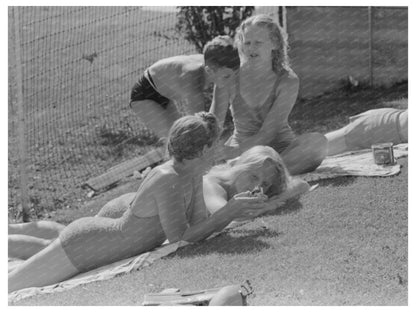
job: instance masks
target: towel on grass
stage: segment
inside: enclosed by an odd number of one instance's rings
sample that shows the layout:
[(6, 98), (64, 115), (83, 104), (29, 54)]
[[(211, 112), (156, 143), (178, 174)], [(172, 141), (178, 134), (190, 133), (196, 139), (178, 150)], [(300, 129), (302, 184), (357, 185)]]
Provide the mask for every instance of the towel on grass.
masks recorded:
[[(42, 287), (32, 287), (19, 290), (13, 292), (8, 295), (8, 302), (12, 303), (35, 295), (61, 292), (75, 287), (84, 284), (97, 281), (107, 280), (115, 277), (121, 275), (136, 271), (149, 266), (157, 260), (169, 255), (174, 252), (179, 248), (189, 245), (190, 243), (183, 241), (170, 244), (166, 240), (163, 245), (153, 250), (140, 255), (118, 261), (75, 276), (65, 281), (55, 284)], [(9, 259), (9, 271), (25, 260), (18, 259)], [(233, 222), (222, 231), (224, 231), (233, 229), (246, 223), (247, 222)], [(215, 232), (208, 239), (215, 237), (224, 232)]]
[[(400, 171), (400, 165), (398, 164), (383, 166), (374, 164), (373, 154), (371, 149), (366, 149), (364, 150), (360, 150), (327, 157), (315, 171), (298, 176), (308, 182), (310, 182), (337, 177), (340, 176), (390, 176), (398, 174)], [(394, 156), (396, 159), (408, 156), (408, 143), (394, 145)]]
[[(9, 303), (13, 302), (39, 294), (44, 294), (64, 291), (75, 287), (82, 284), (98, 281), (110, 279), (119, 275), (124, 274), (147, 267), (157, 260), (174, 252), (179, 248), (188, 244), (187, 242), (182, 241), (170, 244), (166, 243), (152, 251), (147, 252), (140, 255), (118, 261), (78, 275), (68, 280), (52, 285), (41, 287), (33, 287), (20, 290), (10, 293), (8, 297)], [(12, 262), (19, 264), (22, 260)]]

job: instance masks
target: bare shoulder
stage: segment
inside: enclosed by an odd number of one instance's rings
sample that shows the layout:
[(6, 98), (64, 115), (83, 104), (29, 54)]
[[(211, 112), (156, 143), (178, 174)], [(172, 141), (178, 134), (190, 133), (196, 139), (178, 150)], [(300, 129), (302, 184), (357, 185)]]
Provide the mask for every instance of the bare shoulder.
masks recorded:
[(290, 85), (299, 84), (299, 78), (297, 74), (291, 69), (289, 67), (289, 69), (284, 71), (282, 74), (282, 76), (280, 84)]
[(199, 54), (193, 55), (179, 55), (166, 58), (160, 60), (151, 65), (149, 69), (153, 72), (156, 72), (164, 70), (174, 70), (180, 72), (192, 71), (194, 69), (203, 64), (203, 56)]
[(179, 182), (181, 179), (180, 175), (178, 173), (171, 164), (171, 162), (168, 162), (163, 164), (158, 167), (160, 179), (163, 180), (167, 181), (168, 183), (173, 182)]
[(171, 162), (167, 162), (153, 169), (148, 175), (143, 183), (147, 184), (145, 188), (152, 189), (153, 192), (160, 191), (176, 189), (178, 185), (181, 185), (181, 179), (179, 175), (170, 163)]
[(222, 197), (227, 197), (226, 193), (227, 194), (225, 190), (220, 184), (217, 178), (208, 174), (203, 177), (203, 182), (204, 194), (207, 195), (216, 195)]

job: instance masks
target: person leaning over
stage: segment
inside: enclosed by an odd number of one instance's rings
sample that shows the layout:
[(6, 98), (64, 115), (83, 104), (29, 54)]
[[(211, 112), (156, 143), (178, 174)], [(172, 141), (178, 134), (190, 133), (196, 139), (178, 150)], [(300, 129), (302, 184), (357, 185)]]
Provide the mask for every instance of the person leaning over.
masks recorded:
[(133, 200), (120, 218), (94, 217), (86, 217), (78, 219), (59, 231), (59, 235), (55, 240), (11, 271), (8, 276), (8, 293), (24, 288), (45, 286), (60, 282), (80, 273), (146, 252), (160, 246), (166, 239), (171, 243), (180, 241), (195, 242), (206, 238), (213, 233), (221, 230), (236, 218), (253, 217), (267, 209), (264, 199), (238, 194), (225, 203), (223, 207), (212, 214), (208, 214), (203, 195), (203, 175), (211, 165), (216, 141), (219, 131), (217, 120), (213, 114), (204, 112), (193, 116), (186, 116), (176, 120), (169, 133), (168, 148), (171, 159), (163, 164), (152, 169), (140, 186)]
[(131, 92), (130, 107), (146, 125), (150, 127), (160, 138), (165, 138), (174, 121), (181, 116), (179, 105), (184, 109), (186, 115), (205, 110), (204, 93), (214, 83), (214, 96), (216, 88), (225, 88), (227, 84), (239, 69), (240, 63), (238, 52), (229, 36), (218, 36), (204, 46), (203, 54), (181, 55), (162, 59), (147, 68), (135, 84)]

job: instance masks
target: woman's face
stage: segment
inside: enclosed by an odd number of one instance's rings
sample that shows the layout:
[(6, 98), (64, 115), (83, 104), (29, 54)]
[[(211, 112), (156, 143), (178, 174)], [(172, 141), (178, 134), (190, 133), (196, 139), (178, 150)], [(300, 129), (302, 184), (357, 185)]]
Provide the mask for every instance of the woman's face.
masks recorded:
[(235, 180), (234, 185), (234, 189), (235, 187), (237, 193), (248, 191), (252, 191), (255, 187), (259, 186), (263, 188), (264, 193), (266, 193), (272, 184), (273, 182), (274, 175), (276, 175), (276, 168), (271, 161), (265, 161), (262, 167), (257, 170), (253, 170), (245, 171), (239, 174)]
[(270, 39), (269, 32), (266, 28), (253, 25), (250, 25), (245, 28), (242, 35), (242, 40), (240, 48), (241, 49), (241, 53), (248, 63), (253, 64), (266, 63), (270, 63), (272, 58), (272, 50), (275, 49), (274, 45)]

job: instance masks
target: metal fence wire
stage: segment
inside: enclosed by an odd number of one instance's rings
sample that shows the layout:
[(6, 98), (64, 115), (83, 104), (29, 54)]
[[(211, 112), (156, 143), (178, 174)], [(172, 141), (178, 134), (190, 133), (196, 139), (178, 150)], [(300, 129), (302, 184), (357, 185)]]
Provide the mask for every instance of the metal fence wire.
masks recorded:
[[(9, 210), (19, 204), (28, 205), (37, 210), (61, 208), (64, 203), (81, 201), (82, 193), (80, 187), (87, 179), (105, 172), (109, 167), (150, 150), (157, 139), (152, 132), (143, 126), (128, 105), (131, 87), (145, 68), (162, 58), (175, 55), (195, 53), (195, 48), (175, 31), (176, 13), (173, 9), (144, 7), (9, 7), (8, 13), (9, 31), (9, 96), (8, 100), (9, 116)], [(358, 79), (368, 80), (369, 40), (375, 40), (372, 44), (375, 81), (381, 77), (394, 73), (394, 80), (407, 79), (407, 9), (373, 8), (373, 36), (368, 36), (369, 22), (367, 8), (331, 11), (331, 8), (257, 7), (255, 13), (268, 13), (287, 26), (291, 48), (290, 53), (294, 69), (303, 81), (301, 94), (308, 95), (319, 93), (328, 85), (325, 73), (330, 76), (329, 80), (336, 81), (349, 74), (354, 75)], [(323, 48), (322, 41), (333, 39), (332, 56), (328, 55), (317, 67), (310, 69), (316, 56), (311, 50)], [(350, 48), (355, 54), (355, 58), (342, 57), (344, 67), (340, 68), (336, 60), (337, 55), (348, 55)], [(338, 35), (329, 22), (344, 25), (344, 37)], [(361, 60), (352, 67), (346, 60)], [(389, 30), (387, 44), (384, 29)], [(357, 73), (347, 72), (355, 66)], [(348, 34), (348, 26), (356, 33)]]

